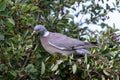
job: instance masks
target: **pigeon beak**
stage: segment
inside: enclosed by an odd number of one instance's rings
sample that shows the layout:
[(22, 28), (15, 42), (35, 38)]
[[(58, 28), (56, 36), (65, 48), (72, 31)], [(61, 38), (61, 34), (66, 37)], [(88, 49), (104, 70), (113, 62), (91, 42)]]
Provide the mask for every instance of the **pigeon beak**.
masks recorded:
[(35, 32), (34, 30), (32, 33), (32, 37), (35, 33)]

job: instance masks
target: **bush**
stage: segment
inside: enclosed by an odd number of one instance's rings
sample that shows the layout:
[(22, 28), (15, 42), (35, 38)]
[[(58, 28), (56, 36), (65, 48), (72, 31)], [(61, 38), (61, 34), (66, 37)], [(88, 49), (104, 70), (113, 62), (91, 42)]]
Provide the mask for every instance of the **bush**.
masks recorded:
[[(106, 5), (106, 9), (105, 9), (99, 4), (97, 4), (93, 1), (82, 1), (76, 0), (78, 1), (70, 0), (16, 0), (0, 0), (0, 54), (0, 79), (5, 80), (27, 80), (25, 79), (32, 80), (44, 80), (48, 79), (57, 80), (77, 80), (84, 79), (89, 80), (93, 79), (102, 80), (108, 79), (112, 80), (113, 79), (118, 80), (120, 75), (120, 71), (119, 66), (120, 68), (119, 57), (119, 46), (118, 41), (116, 38), (117, 34), (114, 32), (118, 31), (118, 29), (112, 28), (108, 25), (104, 23), (104, 20), (101, 24), (101, 27), (106, 28), (106, 30), (101, 32), (97, 31), (98, 32), (92, 32), (87, 29), (89, 28), (78, 28), (78, 23), (77, 25), (74, 21), (74, 15), (70, 14), (69, 10), (65, 10), (65, 8), (72, 8), (73, 10), (77, 10), (72, 6), (76, 1), (78, 5), (82, 5), (82, 8), (79, 13), (84, 14), (82, 15), (90, 13), (91, 17), (90, 19), (86, 19), (85, 22), (80, 22), (81, 24), (79, 25), (86, 24), (97, 24), (99, 20), (103, 20), (107, 19), (105, 17), (110, 10), (111, 12), (116, 9), (115, 8), (111, 8), (107, 3)], [(92, 57), (86, 55), (81, 57), (73, 55), (69, 56), (71, 57), (61, 56), (60, 57), (53, 55), (51, 55), (44, 50), (40, 44), (39, 38), (38, 35), (36, 35), (32, 37), (31, 34), (33, 30), (33, 26), (37, 24), (43, 24), (47, 27), (49, 31), (58, 32), (65, 34), (71, 37), (77, 38), (84, 41), (84, 40), (91, 41), (97, 41), (99, 45), (95, 48), (89, 49), (90, 51), (93, 55)], [(93, 3), (87, 6), (83, 4), (88, 2), (89, 2)], [(115, 6), (116, 6), (120, 3), (117, 0)], [(89, 36), (87, 38), (81, 37), (85, 35)], [(79, 32), (83, 33), (79, 36)], [(68, 29), (66, 32), (66, 28)]]

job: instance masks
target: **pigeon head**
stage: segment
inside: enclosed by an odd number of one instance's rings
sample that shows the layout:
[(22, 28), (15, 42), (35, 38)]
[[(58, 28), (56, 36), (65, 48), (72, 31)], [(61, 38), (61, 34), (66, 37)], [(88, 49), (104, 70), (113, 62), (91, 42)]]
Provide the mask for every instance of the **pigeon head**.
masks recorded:
[(39, 33), (40, 35), (41, 36), (46, 37), (49, 33), (47, 29), (46, 29), (44, 25), (36, 25), (34, 28), (34, 30), (32, 34), (33, 35), (35, 33)]

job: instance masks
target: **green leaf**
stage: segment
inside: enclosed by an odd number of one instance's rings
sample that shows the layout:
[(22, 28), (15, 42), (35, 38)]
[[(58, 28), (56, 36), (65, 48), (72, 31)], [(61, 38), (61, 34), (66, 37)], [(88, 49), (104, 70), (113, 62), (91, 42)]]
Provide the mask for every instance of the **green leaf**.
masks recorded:
[(4, 22), (3, 20), (2, 20), (0, 20), (0, 26), (2, 24), (3, 26)]
[(85, 53), (85, 63), (87, 64), (88, 61), (87, 56)]
[(3, 72), (4, 71), (6, 66), (4, 65), (6, 64), (0, 64), (0, 71)]
[(75, 17), (71, 14), (68, 14), (64, 17), (73, 19)]
[(115, 11), (115, 8), (111, 8), (109, 9), (112, 13), (114, 9)]
[(105, 80), (105, 76), (104, 75), (100, 76), (102, 77), (102, 80)]
[(73, 74), (75, 74), (77, 70), (77, 65), (75, 64), (73, 64), (72, 67)]
[(37, 10), (39, 10), (39, 7), (35, 6), (32, 6), (31, 9), (32, 11)]
[(108, 47), (107, 49), (100, 52), (103, 54), (107, 54), (111, 51), (110, 50)]
[(50, 70), (55, 71), (58, 69), (58, 64), (55, 65), (51, 67), (53, 68)]
[(57, 63), (59, 65), (64, 61), (62, 60), (58, 60)]
[(26, 11), (30, 10), (31, 7), (29, 5), (25, 4), (24, 4), (21, 9), (23, 13), (24, 12), (28, 12)]
[(0, 40), (4, 40), (4, 35), (0, 34)]
[(106, 27), (107, 25), (104, 23), (102, 23), (100, 24), (102, 28)]
[(117, 74), (116, 80), (119, 80), (120, 78), (119, 74), (118, 76)]
[(33, 64), (28, 64), (26, 67), (27, 70), (29, 70), (34, 67)]
[(41, 74), (44, 74), (45, 72), (45, 66), (44, 62), (42, 62), (41, 67)]
[(0, 11), (0, 16), (8, 16), (8, 11)]
[(26, 71), (29, 73), (34, 73), (38, 71), (35, 69), (33, 64), (28, 64), (26, 67)]
[(8, 4), (13, 5), (15, 3), (13, 1), (9, 0), (7, 0), (7, 3), (10, 3)]
[(89, 70), (90, 66), (90, 64), (87, 64), (87, 70)]
[(57, 63), (52, 65), (51, 68), (52, 71), (56, 71), (57, 70), (59, 65), (64, 61), (62, 60), (58, 60)]
[(6, 7), (6, 2), (0, 2), (0, 11), (4, 11)]
[(120, 4), (119, 0), (118, 1), (116, 0), (116, 5), (119, 5)]
[(107, 3), (106, 5), (106, 8), (109, 9), (110, 9), (110, 7)]
[(52, 15), (48, 15), (47, 18), (49, 20), (53, 20), (54, 18), (54, 16)]
[(103, 70), (103, 73), (108, 76), (111, 75), (105, 70)]
[(13, 18), (8, 18), (8, 21), (13, 25), (15, 25), (15, 20), (14, 22)]
[(9, 71), (12, 76), (17, 77), (17, 73), (13, 70)]

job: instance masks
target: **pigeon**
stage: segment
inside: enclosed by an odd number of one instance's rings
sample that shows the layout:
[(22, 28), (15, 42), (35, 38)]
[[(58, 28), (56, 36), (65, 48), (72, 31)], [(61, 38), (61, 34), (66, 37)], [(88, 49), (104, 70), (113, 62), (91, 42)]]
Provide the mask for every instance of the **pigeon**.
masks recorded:
[(81, 41), (78, 39), (72, 38), (67, 36), (60, 33), (52, 32), (48, 31), (44, 25), (36, 25), (34, 28), (34, 30), (32, 34), (32, 35), (36, 33), (38, 33), (40, 36), (40, 41), (43, 47), (48, 53), (52, 54), (63, 55), (68, 56), (72, 54), (79, 55), (86, 55), (84, 54), (88, 55), (92, 55), (91, 54), (86, 48), (96, 47), (96, 44), (91, 43), (93, 42), (88, 43), (90, 42), (85, 42)]

